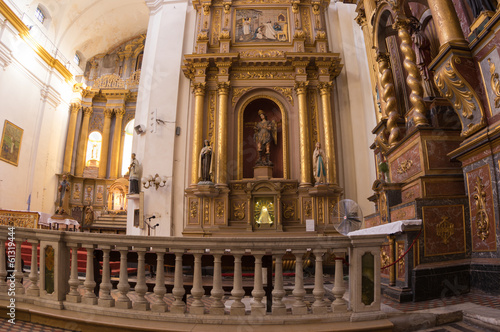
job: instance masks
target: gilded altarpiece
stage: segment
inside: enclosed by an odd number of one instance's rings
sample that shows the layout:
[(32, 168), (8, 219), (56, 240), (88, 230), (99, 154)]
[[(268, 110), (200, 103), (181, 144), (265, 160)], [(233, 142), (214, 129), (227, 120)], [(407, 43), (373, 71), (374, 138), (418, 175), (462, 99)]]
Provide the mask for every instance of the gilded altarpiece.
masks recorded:
[[(335, 144), (326, 144), (325, 131), (330, 135), (336, 132), (333, 121), (325, 120), (325, 114), (333, 114), (332, 100), (323, 105), (328, 98), (332, 99), (334, 82), (342, 67), (338, 54), (328, 52), (328, 47), (323, 16), (328, 5), (326, 1), (302, 4), (282, 0), (271, 3), (264, 1), (214, 2), (210, 4), (194, 1), (193, 5), (197, 9), (196, 53), (185, 55), (183, 71), (193, 84), (193, 105), (190, 111), (194, 118), (191, 142), (192, 166), (190, 184), (185, 190), (187, 208), (184, 235), (199, 236), (230, 236), (242, 232), (258, 234), (264, 232), (305, 233), (305, 219), (315, 219), (316, 231), (308, 234), (335, 233), (332, 217), (333, 209), (340, 197), (342, 190), (337, 184), (336, 164), (328, 165), (332, 171), (325, 183), (315, 183), (312, 160), (315, 142), (322, 143), (324, 160), (336, 160)], [(205, 139), (210, 142), (213, 171), (209, 177), (200, 178), (202, 143)], [(266, 122), (270, 139), (257, 148), (262, 136), (255, 135)]]

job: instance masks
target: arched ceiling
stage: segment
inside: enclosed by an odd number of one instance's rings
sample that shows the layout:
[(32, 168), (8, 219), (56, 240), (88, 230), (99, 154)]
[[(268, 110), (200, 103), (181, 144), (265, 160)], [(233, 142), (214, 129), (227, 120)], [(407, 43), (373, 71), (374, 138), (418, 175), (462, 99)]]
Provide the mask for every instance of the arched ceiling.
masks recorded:
[(104, 53), (124, 42), (142, 33), (146, 33), (149, 19), (149, 11), (144, 0), (40, 0), (36, 1), (24, 0), (27, 8), (27, 14), (32, 16), (39, 4), (49, 12), (51, 21), (46, 33), (60, 51), (70, 59), (77, 50), (82, 54), (85, 60), (97, 54)]

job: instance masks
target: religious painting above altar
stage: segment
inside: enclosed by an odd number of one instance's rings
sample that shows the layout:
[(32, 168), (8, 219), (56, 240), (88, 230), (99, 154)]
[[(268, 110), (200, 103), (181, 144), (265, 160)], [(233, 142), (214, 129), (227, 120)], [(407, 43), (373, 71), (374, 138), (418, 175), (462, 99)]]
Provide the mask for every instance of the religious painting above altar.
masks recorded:
[(290, 38), (289, 27), (288, 20), (289, 14), (287, 8), (279, 9), (275, 8), (271, 9), (250, 9), (236, 9), (235, 14), (234, 42), (240, 43), (251, 42), (283, 42), (290, 43)]

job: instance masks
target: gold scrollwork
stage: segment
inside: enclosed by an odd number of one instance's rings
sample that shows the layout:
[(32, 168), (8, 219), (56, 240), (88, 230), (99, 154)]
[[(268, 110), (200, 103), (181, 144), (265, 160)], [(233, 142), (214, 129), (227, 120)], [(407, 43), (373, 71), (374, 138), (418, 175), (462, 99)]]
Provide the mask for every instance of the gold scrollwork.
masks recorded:
[(235, 203), (233, 205), (233, 214), (235, 219), (238, 220), (243, 220), (245, 216), (245, 202), (239, 203), (241, 204)]
[(207, 138), (210, 142), (214, 142), (214, 137), (215, 137), (214, 133), (215, 123), (216, 98), (216, 91), (210, 91), (209, 96), (209, 104), (208, 121), (208, 127), (207, 134), (208, 132)]
[(193, 219), (197, 217), (198, 207), (198, 202), (194, 200), (190, 202), (190, 215)]
[(124, 89), (125, 87), (125, 81), (115, 74), (107, 74), (109, 75), (104, 75), (100, 77), (94, 81), (93, 88), (97, 89), (110, 88), (117, 88)]
[(404, 160), (406, 161), (402, 161), (398, 166), (397, 171), (398, 174), (402, 174), (407, 173), (409, 169), (413, 166), (413, 161), (411, 160)]
[(252, 87), (245, 87), (241, 88), (234, 88), (233, 90), (232, 105), (234, 106), (241, 95), (242, 95), (248, 91), (252, 89)]
[(283, 191), (294, 190), (296, 189), (296, 186), (293, 184), (287, 184), (283, 186)]
[(268, 79), (293, 79), (293, 73), (280, 72), (276, 71), (264, 72), (258, 71), (260, 72), (253, 72), (250, 71), (241, 73), (237, 72), (233, 72), (233, 79), (261, 79), (259, 80)]
[(382, 267), (386, 266), (390, 264), (390, 257), (385, 250), (381, 250), (381, 265)]
[(237, 183), (238, 184), (233, 184), (232, 187), (233, 190), (244, 190), (245, 188), (245, 184)]
[(449, 238), (451, 238), (455, 232), (455, 227), (453, 223), (449, 222), (449, 217), (445, 216), (441, 216), (442, 221), (436, 225), (436, 235), (442, 239), (442, 243), (444, 244), (448, 244), (449, 242)]
[(294, 202), (286, 203), (288, 202), (284, 202), (282, 203), (283, 209), (283, 215), (284, 219), (290, 220), (294, 218), (295, 214), (295, 204)]
[(496, 73), (496, 68), (495, 64), (491, 61), (491, 58), (488, 58), (487, 60), (489, 64), (489, 68), (491, 76), (490, 81), (491, 87), (495, 95), (496, 96), (494, 100), (495, 104), (495, 107), (498, 108), (500, 107), (500, 84), (499, 75), (500, 74)]
[(284, 55), (284, 51), (274, 50), (260, 50), (255, 49), (255, 50), (240, 51), (240, 57), (243, 58), (268, 58), (283, 57)]
[[(403, 277), (405, 274), (405, 258), (400, 259), (397, 264), (398, 266), (398, 277)], [(403, 256), (405, 252), (404, 247), (404, 243), (397, 242), (397, 248), (398, 258)]]
[(217, 218), (222, 218), (224, 215), (224, 203), (222, 201), (218, 201), (220, 202), (217, 202), (216, 213)]
[(323, 221), (323, 202), (324, 198), (322, 197), (321, 196), (318, 200), (318, 222), (322, 223)]
[(204, 220), (205, 224), (208, 224), (210, 220), (209, 217), (210, 213), (210, 204), (208, 200), (205, 200), (204, 205)]
[(486, 209), (486, 193), (484, 190), (484, 186), (480, 177), (477, 177), (476, 184), (474, 188), (475, 192), (472, 197), (476, 202), (476, 224), (477, 228), (476, 233), (479, 238), (484, 241), (489, 235), (489, 218)]
[(292, 93), (293, 89), (292, 88), (278, 87), (274, 87), (273, 89), (281, 93), (285, 96), (292, 106), (294, 105), (294, 102)]
[(475, 95), (465, 83), (465, 79), (461, 76), (455, 67), (454, 63), (460, 64), (461, 62), (460, 58), (456, 57), (454, 59), (450, 59), (436, 74), (434, 78), (436, 84), (443, 96), (453, 103), (455, 110), (462, 111), (462, 116), (467, 119), (472, 119), (473, 113), (477, 108), (475, 102)]
[(308, 200), (304, 202), (304, 214), (306, 218), (311, 218), (312, 216), (312, 202), (309, 200)]

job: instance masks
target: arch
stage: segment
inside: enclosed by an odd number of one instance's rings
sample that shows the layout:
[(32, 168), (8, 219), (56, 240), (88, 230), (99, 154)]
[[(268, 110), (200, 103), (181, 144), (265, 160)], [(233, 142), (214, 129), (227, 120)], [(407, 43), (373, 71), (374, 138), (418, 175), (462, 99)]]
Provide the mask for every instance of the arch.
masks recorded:
[[(244, 125), (244, 116), (245, 110), (251, 103), (260, 99), (268, 100), (274, 103), (280, 111), (282, 126), (282, 163), (283, 167), (282, 177), (285, 179), (289, 179), (289, 152), (288, 115), (282, 102), (277, 98), (271, 95), (259, 93), (260, 94), (249, 97), (241, 103), (238, 109), (237, 122), (238, 133), (237, 142), (237, 179), (239, 180), (243, 179), (244, 165), (243, 161)], [(276, 94), (273, 90), (265, 90), (271, 94)]]
[(100, 159), (102, 146), (102, 134), (98, 131), (92, 131), (88, 136), (86, 152), (85, 165), (88, 166), (99, 166)]
[(388, 25), (389, 19), (393, 17), (393, 13), (388, 5), (386, 4), (379, 7), (373, 17), (374, 19), (373, 27), (374, 25), (373, 34), (374, 47), (379, 51), (383, 53), (387, 53), (388, 52), (385, 41), (386, 38), (393, 35), (397, 35), (397, 31), (392, 28), (392, 25)]

